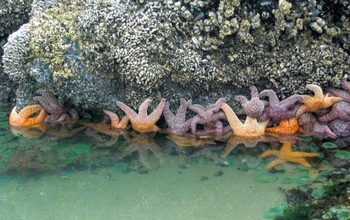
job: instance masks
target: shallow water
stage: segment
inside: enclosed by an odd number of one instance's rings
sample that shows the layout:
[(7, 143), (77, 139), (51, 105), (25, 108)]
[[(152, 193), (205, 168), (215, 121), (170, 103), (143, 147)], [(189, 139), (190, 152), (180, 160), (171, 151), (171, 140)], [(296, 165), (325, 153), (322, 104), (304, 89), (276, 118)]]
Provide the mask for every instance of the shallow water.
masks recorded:
[[(325, 180), (321, 174), (327, 170), (332, 170), (332, 166), (325, 159), (322, 152), (319, 157), (308, 159), (314, 168), (308, 169), (299, 164), (287, 163), (279, 166), (277, 170), (284, 171), (274, 173), (267, 170), (265, 165), (277, 158), (273, 156), (261, 159), (257, 158), (263, 151), (273, 148), (279, 149), (281, 145), (277, 142), (271, 143), (260, 143), (253, 147), (247, 147), (240, 143), (225, 159), (219, 157), (225, 147), (226, 141), (215, 141), (216, 145), (206, 145), (198, 147), (182, 147), (177, 145), (163, 134), (144, 137), (134, 133), (124, 133), (119, 137), (112, 138), (104, 135), (87, 135), (82, 131), (71, 137), (64, 137), (59, 133), (65, 133), (64, 127), (44, 134), (38, 131), (33, 132), (17, 131), (17, 135), (12, 133), (7, 122), (7, 110), (0, 112), (0, 219), (24, 219), (28, 220), (49, 219), (106, 219), (150, 219), (154, 220), (161, 219), (175, 220), (188, 219), (194, 220), (201, 219), (231, 219), (256, 220), (273, 218), (269, 208), (281, 204), (285, 207), (286, 199), (285, 190), (312, 184), (317, 188), (316, 184)], [(293, 146), (293, 151), (321, 152), (318, 144), (311, 137), (298, 140)]]

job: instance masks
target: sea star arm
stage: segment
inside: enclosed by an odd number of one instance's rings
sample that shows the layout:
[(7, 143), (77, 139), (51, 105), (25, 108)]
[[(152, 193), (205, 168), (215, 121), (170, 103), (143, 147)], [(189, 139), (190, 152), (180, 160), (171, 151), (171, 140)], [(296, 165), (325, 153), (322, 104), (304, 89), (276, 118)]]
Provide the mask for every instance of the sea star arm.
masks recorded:
[(237, 127), (241, 127), (245, 126), (243, 124), (237, 116), (229, 105), (225, 103), (224, 102), (221, 106), (221, 108), (224, 112), (226, 116), (229, 123), (233, 130)]
[(180, 105), (177, 111), (176, 116), (178, 118), (182, 121), (185, 121), (187, 109), (188, 104), (192, 102), (192, 100), (190, 100), (186, 101), (185, 99), (181, 98), (180, 101)]
[(169, 102), (165, 102), (164, 108), (163, 111), (163, 115), (165, 119), (168, 124), (172, 123), (172, 121), (175, 117), (175, 115), (171, 112), (170, 108), (170, 104)]
[(344, 89), (329, 88), (327, 91), (331, 94), (337, 97), (339, 97), (343, 99), (344, 101), (349, 102), (350, 102), (350, 92), (343, 90)]
[(143, 118), (147, 117), (148, 114), (147, 111), (148, 108), (151, 103), (151, 99), (147, 99), (139, 106), (138, 115), (139, 117)]
[(108, 115), (111, 120), (111, 126), (114, 128), (126, 128), (129, 122), (129, 118), (126, 116), (124, 116), (120, 121), (118, 115), (115, 113), (111, 111), (107, 110), (103, 110), (104, 113)]
[[(165, 104), (165, 99), (162, 98), (156, 109), (148, 116), (150, 119), (150, 121), (154, 121), (155, 122), (159, 119), (162, 114)], [(140, 110), (141, 112), (141, 108), (140, 106)]]
[(260, 158), (264, 158), (271, 155), (277, 156), (281, 153), (279, 151), (275, 150), (268, 150), (264, 152), (258, 157)]
[(117, 101), (116, 103), (118, 107), (119, 107), (124, 111), (127, 116), (131, 121), (138, 117), (138, 115), (135, 111), (125, 104), (123, 102)]
[(267, 165), (266, 168), (267, 169), (269, 170), (278, 165), (285, 163), (286, 161), (282, 159), (278, 159), (274, 160)]
[(269, 101), (270, 105), (274, 106), (279, 104), (280, 101), (279, 100), (275, 92), (276, 91), (274, 91), (270, 89), (267, 89), (260, 92), (259, 97), (261, 98), (266, 96), (269, 97)]
[(301, 95), (293, 94), (295, 95), (290, 96), (287, 98), (281, 101), (279, 104), (281, 107), (282, 108), (286, 109), (286, 110), (288, 109), (296, 103), (300, 101), (301, 99), (302, 101), (303, 96)]
[(265, 106), (264, 102), (259, 99), (259, 96), (257, 88), (254, 86), (252, 85), (249, 87), (251, 91), (251, 100), (247, 101), (249, 100), (245, 97), (243, 96), (237, 96), (236, 95), (235, 100), (239, 101), (243, 109), (243, 111), (242, 112), (246, 114), (248, 116), (255, 118), (259, 118), (263, 113)]
[(63, 104), (59, 102), (55, 96), (51, 93), (45, 90), (41, 89), (37, 90), (37, 92), (42, 96), (34, 96), (33, 99), (34, 100), (39, 102), (43, 107), (46, 111), (52, 114), (56, 114), (60, 115), (61, 114), (66, 110)]

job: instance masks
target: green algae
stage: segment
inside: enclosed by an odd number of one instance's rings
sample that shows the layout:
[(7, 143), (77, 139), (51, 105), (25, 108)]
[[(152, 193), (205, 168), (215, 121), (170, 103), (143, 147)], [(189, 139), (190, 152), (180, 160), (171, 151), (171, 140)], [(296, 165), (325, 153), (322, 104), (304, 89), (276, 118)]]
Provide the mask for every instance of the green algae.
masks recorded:
[(338, 150), (340, 151), (338, 151), (333, 155), (336, 157), (343, 160), (350, 160), (350, 152), (348, 151)]
[(272, 219), (278, 216), (282, 216), (284, 211), (288, 206), (289, 205), (285, 202), (281, 203), (280, 203), (269, 208), (264, 212), (263, 216), (268, 219)]
[(286, 177), (280, 180), (281, 185), (282, 184), (291, 184), (295, 182), (296, 181), (295, 178), (291, 177)]
[(241, 160), (241, 164), (240, 165), (242, 169), (246, 170), (250, 169), (254, 169), (257, 168), (260, 162), (256, 157), (254, 157), (246, 155), (242, 155), (238, 158)]
[(5, 151), (2, 155), (2, 159), (6, 160), (12, 158), (14, 154), (14, 152), (12, 151), (9, 150)]
[(337, 218), (340, 220), (349, 220), (350, 218), (350, 210), (348, 210), (342, 209), (344, 210), (340, 210), (337, 214)]
[(71, 147), (70, 152), (71, 153), (74, 155), (80, 156), (83, 155), (88, 154), (90, 152), (92, 145), (93, 144), (80, 143), (78, 144), (76, 144)]
[(337, 145), (331, 142), (324, 142), (322, 145), (323, 148), (328, 148), (332, 149), (337, 148)]
[(316, 198), (320, 198), (325, 194), (325, 190), (322, 188), (317, 188), (313, 189), (312, 193)]
[(303, 186), (309, 183), (312, 179), (313, 178), (309, 175), (301, 175), (300, 177), (299, 175), (296, 179), (296, 183), (300, 186)]
[(118, 173), (124, 173), (128, 171), (128, 164), (126, 163), (124, 163), (120, 162), (122, 163), (118, 163), (114, 166), (114, 170)]
[(306, 204), (300, 204), (295, 207), (288, 208), (288, 207), (284, 209), (283, 214), (284, 215), (277, 216), (273, 219), (276, 220), (307, 220), (312, 219), (311, 216), (312, 216), (316, 213), (316, 209), (312, 206), (310, 206)]
[(260, 174), (255, 177), (254, 178), (255, 181), (261, 183), (269, 183), (274, 182), (278, 179), (277, 175), (270, 173), (262, 173)]
[(8, 147), (4, 144), (0, 144), (0, 153), (5, 151), (7, 148)]

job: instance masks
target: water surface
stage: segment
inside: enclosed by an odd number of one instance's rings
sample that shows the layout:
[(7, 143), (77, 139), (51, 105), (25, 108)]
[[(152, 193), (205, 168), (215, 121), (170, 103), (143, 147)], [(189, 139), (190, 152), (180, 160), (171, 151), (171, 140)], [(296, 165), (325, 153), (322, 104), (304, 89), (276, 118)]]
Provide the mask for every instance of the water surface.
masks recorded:
[(117, 137), (110, 137), (102, 134), (88, 135), (83, 129), (70, 137), (61, 134), (66, 132), (67, 127), (59, 127), (45, 133), (38, 131), (31, 132), (10, 130), (7, 121), (9, 109), (0, 112), (0, 166), (1, 170), (0, 189), (0, 219), (24, 219), (28, 220), (49, 219), (88, 219), (150, 219), (154, 220), (161, 219), (177, 220), (186, 219), (244, 219), (249, 220), (270, 219), (274, 216), (268, 211), (282, 212), (275, 207), (286, 207), (287, 202), (286, 191), (298, 187), (312, 186), (316, 189), (325, 180), (324, 173), (333, 169), (332, 165), (326, 160), (318, 142), (310, 138), (300, 138), (293, 145), (293, 151), (319, 152), (321, 156), (307, 160), (313, 166), (310, 170), (299, 164), (287, 163), (276, 167), (277, 172), (272, 172), (266, 169), (266, 165), (277, 157), (271, 156), (260, 160), (259, 155), (270, 148), (279, 149), (282, 144), (278, 142), (270, 143), (259, 143), (252, 148), (241, 144), (234, 148), (227, 157), (220, 158), (227, 142), (215, 140), (215, 145), (210, 144), (194, 147), (182, 147), (177, 145), (163, 133), (145, 137), (128, 131)]

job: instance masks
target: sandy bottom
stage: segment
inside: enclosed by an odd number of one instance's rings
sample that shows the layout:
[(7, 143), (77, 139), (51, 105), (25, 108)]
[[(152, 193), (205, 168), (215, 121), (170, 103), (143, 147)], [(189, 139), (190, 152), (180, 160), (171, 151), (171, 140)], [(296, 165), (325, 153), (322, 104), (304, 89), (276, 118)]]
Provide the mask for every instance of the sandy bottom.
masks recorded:
[[(14, 178), (7, 183), (0, 186), (0, 219), (27, 220), (71, 220), (75, 219), (94, 220), (100, 219), (107, 220), (125, 219), (130, 220), (180, 220), (184, 219), (198, 220), (225, 219), (255, 220), (264, 219), (263, 214), (269, 207), (285, 201), (285, 195), (279, 188), (279, 182), (267, 183), (256, 182), (254, 178), (265, 171), (250, 170), (246, 172), (237, 170), (237, 167), (221, 167), (210, 161), (201, 160), (198, 164), (191, 164), (186, 170), (180, 167), (181, 162), (178, 156), (167, 158), (167, 162), (161, 167), (146, 174), (140, 174), (136, 172), (122, 173), (114, 168), (106, 168), (90, 171), (74, 172), (41, 177), (37, 180), (31, 179), (23, 183)], [(215, 175), (218, 171), (224, 171), (222, 176)]]

